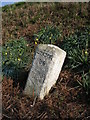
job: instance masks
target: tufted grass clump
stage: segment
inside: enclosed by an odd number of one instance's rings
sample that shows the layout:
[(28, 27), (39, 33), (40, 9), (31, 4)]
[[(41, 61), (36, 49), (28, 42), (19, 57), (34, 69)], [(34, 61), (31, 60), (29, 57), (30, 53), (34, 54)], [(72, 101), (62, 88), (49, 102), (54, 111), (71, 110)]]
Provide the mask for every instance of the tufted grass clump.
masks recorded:
[(58, 39), (61, 37), (61, 34), (58, 28), (53, 26), (46, 26), (46, 27), (41, 29), (37, 34), (34, 34), (34, 38), (35, 44), (41, 43), (42, 44), (56, 44)]
[(65, 37), (65, 38), (61, 47), (67, 52), (67, 63), (66, 67), (70, 68), (72, 70), (77, 74), (80, 74), (82, 78), (82, 83), (81, 83), (84, 88), (85, 88), (87, 93), (89, 93), (90, 91), (90, 27), (86, 27), (83, 31), (79, 30), (81, 31), (78, 30), (75, 34), (68, 36), (70, 37)]
[(28, 43), (27, 42), (24, 38), (21, 38), (17, 40), (10, 40), (5, 43), (2, 48), (2, 67), (3, 75), (5, 75), (14, 79), (14, 78), (18, 78), (18, 75), (20, 72), (27, 71), (28, 67), (31, 62), (32, 58), (31, 54), (32, 50)]
[(79, 30), (74, 34), (72, 36), (72, 33), (69, 37), (65, 37), (64, 39), (61, 47), (67, 52), (68, 66), (68, 67), (72, 69), (79, 68), (81, 66), (83, 67), (84, 65), (84, 67), (89, 65), (90, 61), (90, 56), (89, 58), (90, 50), (90, 44), (89, 46), (90, 42), (90, 38), (89, 34), (90, 28), (87, 28), (83, 31)]
[(90, 70), (86, 73), (83, 72), (82, 77), (82, 85), (84, 88), (86, 92), (86, 94), (90, 94)]

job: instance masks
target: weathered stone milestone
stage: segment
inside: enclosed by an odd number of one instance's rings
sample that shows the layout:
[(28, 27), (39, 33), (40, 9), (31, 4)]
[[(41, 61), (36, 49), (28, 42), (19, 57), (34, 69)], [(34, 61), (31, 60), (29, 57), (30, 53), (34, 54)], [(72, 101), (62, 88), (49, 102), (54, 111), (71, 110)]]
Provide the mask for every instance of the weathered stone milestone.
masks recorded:
[(64, 62), (66, 56), (66, 52), (61, 49), (58, 47), (54, 45), (46, 44), (39, 44), (37, 48), (35, 54), (31, 70), (30, 71), (27, 81), (24, 91), (24, 93), (30, 96), (35, 95), (33, 96), (37, 96), (41, 99), (43, 99), (45, 95), (46, 95), (50, 92), (49, 91), (51, 88), (56, 82), (60, 73), (62, 66)]

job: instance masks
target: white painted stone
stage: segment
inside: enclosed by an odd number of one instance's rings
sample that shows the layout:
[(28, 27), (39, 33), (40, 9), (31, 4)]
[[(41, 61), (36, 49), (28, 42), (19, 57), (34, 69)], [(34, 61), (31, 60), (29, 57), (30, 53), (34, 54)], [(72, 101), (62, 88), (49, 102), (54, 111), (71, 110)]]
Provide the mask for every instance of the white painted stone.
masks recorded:
[(46, 95), (50, 92), (49, 91), (51, 88), (56, 82), (60, 73), (62, 66), (64, 62), (66, 56), (66, 52), (58, 47), (54, 45), (48, 44), (41, 44), (37, 47), (33, 62), (32, 67), (29, 74), (26, 85), (24, 91), (24, 93), (30, 96), (34, 95), (40, 97), (38, 98), (43, 99), (45, 95)]

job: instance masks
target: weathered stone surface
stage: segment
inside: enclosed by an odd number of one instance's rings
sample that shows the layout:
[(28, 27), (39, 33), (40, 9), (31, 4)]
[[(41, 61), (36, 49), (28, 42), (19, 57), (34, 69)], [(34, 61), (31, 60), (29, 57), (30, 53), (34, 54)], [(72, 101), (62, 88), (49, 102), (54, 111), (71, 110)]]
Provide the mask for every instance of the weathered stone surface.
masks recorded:
[(37, 47), (33, 62), (32, 67), (29, 74), (26, 85), (24, 91), (24, 93), (30, 96), (32, 95), (37, 96), (41, 99), (43, 99), (45, 95), (46, 95), (50, 92), (49, 91), (54, 84), (55, 84), (57, 80), (63, 64), (64, 63), (65, 55), (66, 57), (66, 52), (61, 49), (58, 47), (53, 45), (41, 44)]

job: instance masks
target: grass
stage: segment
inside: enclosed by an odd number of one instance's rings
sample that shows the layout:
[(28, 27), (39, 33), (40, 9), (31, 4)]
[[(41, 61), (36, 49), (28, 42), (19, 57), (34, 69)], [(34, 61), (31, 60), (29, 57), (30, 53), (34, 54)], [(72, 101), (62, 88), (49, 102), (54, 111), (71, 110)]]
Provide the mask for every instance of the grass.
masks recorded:
[[(42, 36), (40, 36), (40, 32), (42, 29), (45, 30), (46, 26), (52, 26), (56, 28), (58, 28), (58, 30), (60, 34), (60, 38), (54, 41), (57, 46), (62, 48), (63, 49), (67, 52), (67, 57), (59, 78), (56, 84), (52, 89), (49, 94), (43, 101), (37, 100), (35, 106), (32, 108), (31, 106), (33, 102), (33, 98), (29, 98), (25, 96), (22, 95), (19, 88), (13, 87), (13, 83), (12, 80), (10, 80), (4, 79), (3, 84), (3, 104), (4, 108), (3, 113), (3, 119), (8, 119), (6, 118), (15, 119), (38, 119), (46, 119), (44, 118), (51, 119), (58, 119), (56, 120), (63, 119), (77, 119), (75, 118), (83, 119), (87, 119), (90, 115), (89, 108), (90, 110), (90, 99), (89, 95), (90, 81), (90, 66), (89, 68), (90, 60), (90, 42), (89, 35), (90, 31), (89, 14), (89, 3), (27, 3), (21, 2), (23, 3), (19, 3), (12, 5), (3, 7), (2, 10), (2, 31), (3, 29), (2, 36), (2, 40), (3, 44), (7, 42), (11, 39), (16, 40), (16, 39), (20, 39), (20, 37), (22, 37), (27, 41), (29, 42), (29, 47), (33, 45), (33, 52), (36, 47), (35, 42), (35, 35), (37, 35), (42, 38)], [(45, 42), (49, 43), (48, 39), (46, 39), (46, 35), (47, 36), (49, 32), (43, 32), (44, 39), (44, 43)], [(21, 80), (20, 82), (25, 85), (25, 81)], [(39, 43), (43, 41), (38, 38), (39, 42), (36, 43)], [(86, 44), (86, 37), (88, 42)], [(9, 97), (12, 95), (11, 100)], [(54, 34), (53, 32), (53, 36), (55, 36)], [(85, 32), (88, 31), (87, 33)], [(66, 67), (67, 64), (67, 69)], [(24, 100), (25, 102), (22, 101)]]
[[(80, 5), (75, 3), (73, 4), (72, 2), (72, 7), (68, 7), (68, 6), (66, 3), (65, 5), (61, 3), (52, 3), (46, 4), (48, 3), (43, 4), (33, 3), (32, 4), (26, 3), (20, 3), (22, 4), (21, 7), (17, 7), (16, 5), (11, 5), (11, 7), (8, 7), (7, 5), (7, 9), (5, 8), (2, 9), (2, 17), (4, 18), (3, 22), (2, 26), (3, 24), (3, 41), (5, 41), (12, 38), (12, 39), (17, 38), (21, 36), (23, 36), (29, 39), (32, 38), (33, 34), (37, 32), (38, 31), (32, 30), (32, 34), (31, 35), (30, 30), (36, 28), (36, 30), (38, 30), (43, 27), (49, 24), (50, 25), (54, 25), (58, 26), (59, 29), (63, 31), (62, 36), (68, 35), (76, 31), (76, 29), (80, 27), (80, 28), (86, 26), (84, 25), (88, 25), (88, 3), (84, 4), (83, 12), (84, 10), (85, 12), (83, 17), (80, 13)], [(7, 25), (7, 32), (4, 30)], [(28, 31), (30, 25), (31, 29), (29, 30)], [(34, 27), (34, 28), (31, 26), (32, 24)], [(74, 8), (74, 13), (72, 13), (73, 11)], [(35, 25), (38, 24), (38, 26)], [(6, 12), (4, 11), (7, 10)], [(57, 10), (58, 8), (58, 12)], [(8, 16), (9, 14), (9, 18)]]

